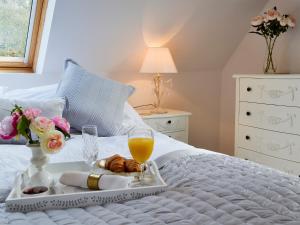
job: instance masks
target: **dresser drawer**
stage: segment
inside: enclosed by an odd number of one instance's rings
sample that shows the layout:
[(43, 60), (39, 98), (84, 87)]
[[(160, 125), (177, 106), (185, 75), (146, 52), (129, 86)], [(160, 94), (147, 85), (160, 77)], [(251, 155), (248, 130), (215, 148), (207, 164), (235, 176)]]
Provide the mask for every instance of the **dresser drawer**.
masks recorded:
[(165, 132), (164, 134), (170, 137), (171, 138), (178, 140), (185, 143), (188, 143), (188, 135), (186, 131), (179, 131), (175, 132)]
[(268, 156), (258, 153), (248, 150), (240, 148), (236, 149), (236, 156), (240, 158), (249, 160), (266, 166), (283, 171), (289, 174), (295, 175), (298, 176), (300, 175), (300, 163), (291, 162), (289, 161)]
[(297, 162), (300, 162), (300, 136), (296, 135), (292, 135), (270, 131), (240, 125), (238, 129), (239, 130), (238, 137), (238, 147), (248, 149), (278, 158), (284, 159)]
[(177, 117), (168, 117), (149, 119), (144, 119), (144, 122), (154, 129), (158, 131), (165, 132), (170, 132), (186, 130), (187, 124), (186, 126), (187, 121), (187, 117), (183, 116), (179, 116)]
[(295, 106), (300, 106), (300, 79), (266, 79), (244, 78), (240, 78), (240, 101), (254, 102), (272, 104), (278, 105)]
[(300, 134), (300, 108), (292, 107), (288, 107), (268, 105), (252, 103), (241, 102), (240, 105), (239, 120), (239, 124), (251, 126), (270, 130), (277, 131), (294, 134)]

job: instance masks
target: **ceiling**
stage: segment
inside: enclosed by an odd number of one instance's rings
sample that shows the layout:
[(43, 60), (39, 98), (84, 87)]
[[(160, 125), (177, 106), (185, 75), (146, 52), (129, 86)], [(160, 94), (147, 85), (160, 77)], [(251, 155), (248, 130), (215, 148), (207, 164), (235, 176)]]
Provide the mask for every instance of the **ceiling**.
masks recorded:
[(249, 29), (250, 19), (262, 10), (268, 0), (143, 0), (109, 0), (88, 0), (72, 0), (72, 4), (67, 0), (60, 0), (56, 2), (45, 62), (44, 71), (60, 72), (63, 68), (63, 60), (68, 57), (72, 57), (92, 71), (103, 71), (108, 72), (115, 71), (138, 72), (147, 46), (168, 46), (173, 54), (178, 69), (185, 72), (189, 71), (210, 70), (222, 69)]

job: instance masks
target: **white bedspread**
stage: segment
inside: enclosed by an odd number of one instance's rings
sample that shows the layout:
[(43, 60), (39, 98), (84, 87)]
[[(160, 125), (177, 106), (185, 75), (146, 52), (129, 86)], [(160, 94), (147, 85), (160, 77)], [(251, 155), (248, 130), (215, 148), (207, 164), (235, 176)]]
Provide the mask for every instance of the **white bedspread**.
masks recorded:
[[(26, 146), (20, 145), (0, 145), (0, 202), (4, 201), (10, 190), (14, 181), (14, 178), (17, 172), (25, 170), (30, 165), (31, 151)], [(119, 154), (126, 157), (131, 157), (127, 144), (127, 136), (116, 136), (112, 137), (107, 137), (99, 138), (99, 153), (98, 158), (105, 158), (115, 154)], [(50, 162), (73, 161), (81, 161), (83, 158), (82, 154), (83, 146), (82, 136), (78, 135), (73, 135), (71, 140), (67, 141), (63, 150), (59, 154), (50, 155)], [(160, 156), (173, 151), (185, 149), (195, 149), (194, 147), (170, 138), (167, 136), (160, 133), (155, 133), (155, 147), (151, 159), (153, 160)]]
[(61, 210), (50, 210), (25, 213), (6, 213), (4, 204), (0, 204), (0, 224), (7, 225), (81, 225), (123, 225), (127, 224), (156, 225), (239, 225), (245, 224), (262, 225), (300, 225), (300, 190), (299, 179), (254, 163), (220, 154), (207, 154), (202, 151), (197, 152), (191, 149), (169, 153), (156, 160), (162, 176), (169, 185), (167, 191), (154, 196), (150, 196), (135, 200), (81, 208), (73, 208)]

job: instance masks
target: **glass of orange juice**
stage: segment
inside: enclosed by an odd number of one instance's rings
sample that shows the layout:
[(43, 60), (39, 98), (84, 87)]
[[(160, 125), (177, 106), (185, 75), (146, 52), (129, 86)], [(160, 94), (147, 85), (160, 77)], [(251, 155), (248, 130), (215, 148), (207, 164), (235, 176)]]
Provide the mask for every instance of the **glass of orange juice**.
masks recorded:
[(134, 160), (141, 164), (141, 171), (139, 179), (142, 183), (144, 180), (144, 167), (146, 162), (150, 157), (153, 151), (154, 141), (154, 135), (152, 130), (150, 129), (139, 128), (135, 129), (132, 129), (128, 134), (128, 146), (130, 150), (130, 152)]

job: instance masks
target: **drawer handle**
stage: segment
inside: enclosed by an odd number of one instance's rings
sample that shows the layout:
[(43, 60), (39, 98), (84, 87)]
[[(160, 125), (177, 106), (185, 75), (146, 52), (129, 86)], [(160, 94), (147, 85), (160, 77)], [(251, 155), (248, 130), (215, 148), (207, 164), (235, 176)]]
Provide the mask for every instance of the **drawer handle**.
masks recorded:
[(251, 112), (249, 111), (247, 111), (246, 114), (247, 116), (251, 116)]
[(248, 158), (244, 158), (244, 160), (248, 160)]
[(251, 87), (247, 87), (247, 92), (251, 92), (252, 90), (252, 88)]
[(265, 92), (270, 98), (276, 99), (282, 97), (282, 96), (291, 95), (291, 101), (294, 101), (295, 99), (296, 92), (298, 91), (298, 87), (294, 87), (290, 86), (289, 85), (288, 90), (285, 91), (276, 89), (267, 90), (264, 85), (260, 86), (261, 92), (261, 96), (262, 98)]
[(290, 127), (293, 127), (294, 125), (295, 120), (296, 118), (296, 114), (287, 114), (287, 118), (282, 118), (274, 116), (270, 116), (266, 119), (268, 119), (268, 123), (272, 125), (276, 125), (288, 122), (290, 123)]
[(250, 136), (248, 135), (246, 135), (245, 138), (246, 140), (250, 140)]
[(173, 121), (169, 120), (168, 119), (167, 124), (171, 124), (172, 122)]

